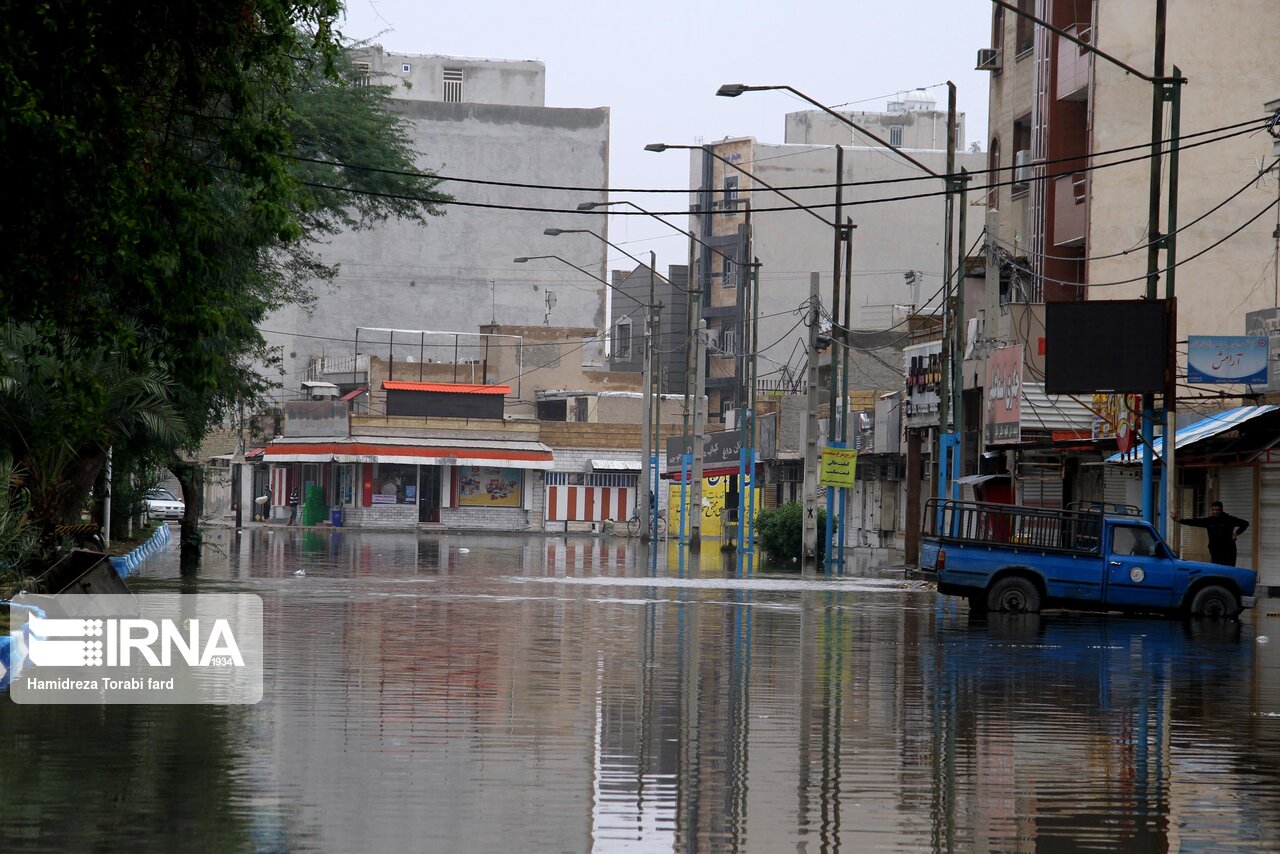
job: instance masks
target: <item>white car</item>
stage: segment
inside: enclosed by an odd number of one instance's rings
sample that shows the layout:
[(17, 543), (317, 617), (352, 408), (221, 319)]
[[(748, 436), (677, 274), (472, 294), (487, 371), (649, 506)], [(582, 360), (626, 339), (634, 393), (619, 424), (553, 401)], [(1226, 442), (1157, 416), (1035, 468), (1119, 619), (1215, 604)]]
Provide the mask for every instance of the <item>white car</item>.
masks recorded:
[(181, 519), (185, 513), (185, 503), (177, 498), (168, 490), (158, 487), (147, 494), (146, 503), (148, 518), (171, 519)]

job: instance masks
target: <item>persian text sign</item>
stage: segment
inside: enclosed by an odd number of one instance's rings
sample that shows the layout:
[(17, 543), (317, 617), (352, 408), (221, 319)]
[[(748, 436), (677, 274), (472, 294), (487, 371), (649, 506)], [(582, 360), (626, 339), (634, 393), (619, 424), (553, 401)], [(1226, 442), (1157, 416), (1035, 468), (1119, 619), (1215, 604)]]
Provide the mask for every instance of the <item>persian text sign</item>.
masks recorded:
[(858, 453), (856, 449), (844, 448), (831, 445), (826, 445), (822, 451), (819, 484), (824, 486), (852, 488), (856, 482), (856, 468)]
[(1263, 385), (1267, 384), (1269, 351), (1267, 338), (1263, 336), (1191, 336), (1188, 340), (1188, 383), (1240, 384)]
[(985, 436), (987, 444), (1001, 444), (1016, 443), (1020, 441), (1023, 367), (1023, 350), (1021, 346), (997, 348), (987, 357), (986, 394), (987, 398)]
[(259, 703), (263, 692), (262, 600), (255, 594), (161, 594), (127, 595), (85, 594), (44, 595), (21, 594), (14, 599), (16, 628), (25, 637), (21, 659), (7, 662), (14, 675), (9, 692), (14, 702), (26, 704), (188, 704), (234, 705)]

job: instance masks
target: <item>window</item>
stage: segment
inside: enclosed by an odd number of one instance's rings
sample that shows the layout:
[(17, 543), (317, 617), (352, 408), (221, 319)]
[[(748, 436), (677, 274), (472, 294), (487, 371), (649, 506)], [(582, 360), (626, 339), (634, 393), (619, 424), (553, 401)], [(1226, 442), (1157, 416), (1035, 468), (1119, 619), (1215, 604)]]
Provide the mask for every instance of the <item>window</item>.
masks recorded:
[(721, 261), (721, 275), (723, 287), (734, 287), (736, 284), (735, 270), (733, 261), (730, 257), (722, 256)]
[(1153, 534), (1149, 529), (1132, 526), (1118, 526), (1114, 529), (1112, 547), (1112, 553), (1117, 555), (1163, 557), (1163, 550), (1159, 545)]
[(1003, 173), (999, 172), (1000, 164), (1000, 142), (998, 137), (993, 137), (991, 141), (988, 156), (988, 182), (991, 186), (987, 196), (987, 207), (991, 210), (998, 210), (999, 184), (1004, 181)]
[(614, 345), (614, 357), (617, 359), (630, 359), (632, 355), (632, 324), (629, 320), (617, 323)]
[(372, 486), (371, 505), (396, 504), (417, 504), (417, 465), (383, 463), (372, 463)]
[(736, 330), (728, 329), (722, 331), (720, 338), (720, 347), (722, 355), (729, 356), (737, 355), (736, 350)]
[(463, 99), (463, 83), (464, 79), (463, 68), (443, 68), (443, 77), (442, 100), (449, 103), (461, 103)]
[(723, 177), (723, 201), (726, 206), (735, 203), (739, 195), (739, 175), (727, 175)]
[(903, 143), (903, 127), (900, 125), (893, 125), (889, 127), (889, 145), (896, 147), (901, 147)]
[(1026, 15), (1035, 15), (1035, 0), (1018, 0), (1018, 12), (1016, 26), (1016, 54), (1019, 56), (1031, 50), (1034, 44), (1035, 25)]
[(407, 73), (405, 74), (411, 73), (412, 69), (411, 65), (405, 62), (402, 66), (402, 73)]
[(360, 86), (369, 86), (371, 83), (372, 69), (371, 63), (366, 61), (357, 61), (353, 63), (355, 75), (355, 85)]
[(356, 502), (357, 489), (356, 466), (351, 464), (345, 464), (337, 466), (337, 494), (334, 502), (343, 506), (353, 506)]
[[(991, 47), (1002, 54), (1004, 49), (1005, 23), (1004, 11), (1003, 7), (993, 5), (992, 32)], [(994, 74), (1000, 74), (1002, 69), (1003, 61), (994, 70)]]

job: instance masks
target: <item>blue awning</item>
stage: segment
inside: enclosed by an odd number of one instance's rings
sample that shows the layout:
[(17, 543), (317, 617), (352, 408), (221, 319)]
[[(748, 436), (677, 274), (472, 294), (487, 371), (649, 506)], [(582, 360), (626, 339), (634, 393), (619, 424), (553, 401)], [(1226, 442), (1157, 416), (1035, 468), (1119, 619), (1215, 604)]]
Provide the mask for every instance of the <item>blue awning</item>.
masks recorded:
[[(1237, 427), (1247, 421), (1280, 408), (1274, 405), (1236, 408), (1215, 414), (1209, 417), (1178, 429), (1176, 434), (1175, 449), (1180, 449)], [(1141, 461), (1142, 454), (1140, 444), (1128, 455), (1116, 454), (1106, 459), (1107, 463), (1136, 463)], [(1163, 456), (1164, 443), (1163, 436), (1153, 440), (1154, 451), (1157, 457)]]

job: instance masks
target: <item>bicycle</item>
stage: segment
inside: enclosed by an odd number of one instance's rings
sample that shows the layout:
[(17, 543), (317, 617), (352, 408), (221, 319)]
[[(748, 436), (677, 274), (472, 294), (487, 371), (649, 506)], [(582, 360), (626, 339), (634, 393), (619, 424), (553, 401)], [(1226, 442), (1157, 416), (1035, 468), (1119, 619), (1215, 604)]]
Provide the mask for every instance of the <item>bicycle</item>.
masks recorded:
[[(640, 534), (644, 524), (638, 511), (627, 521), (628, 532), (632, 536), (636, 536)], [(665, 535), (667, 531), (666, 511), (662, 509), (657, 510), (657, 536), (661, 537)]]

